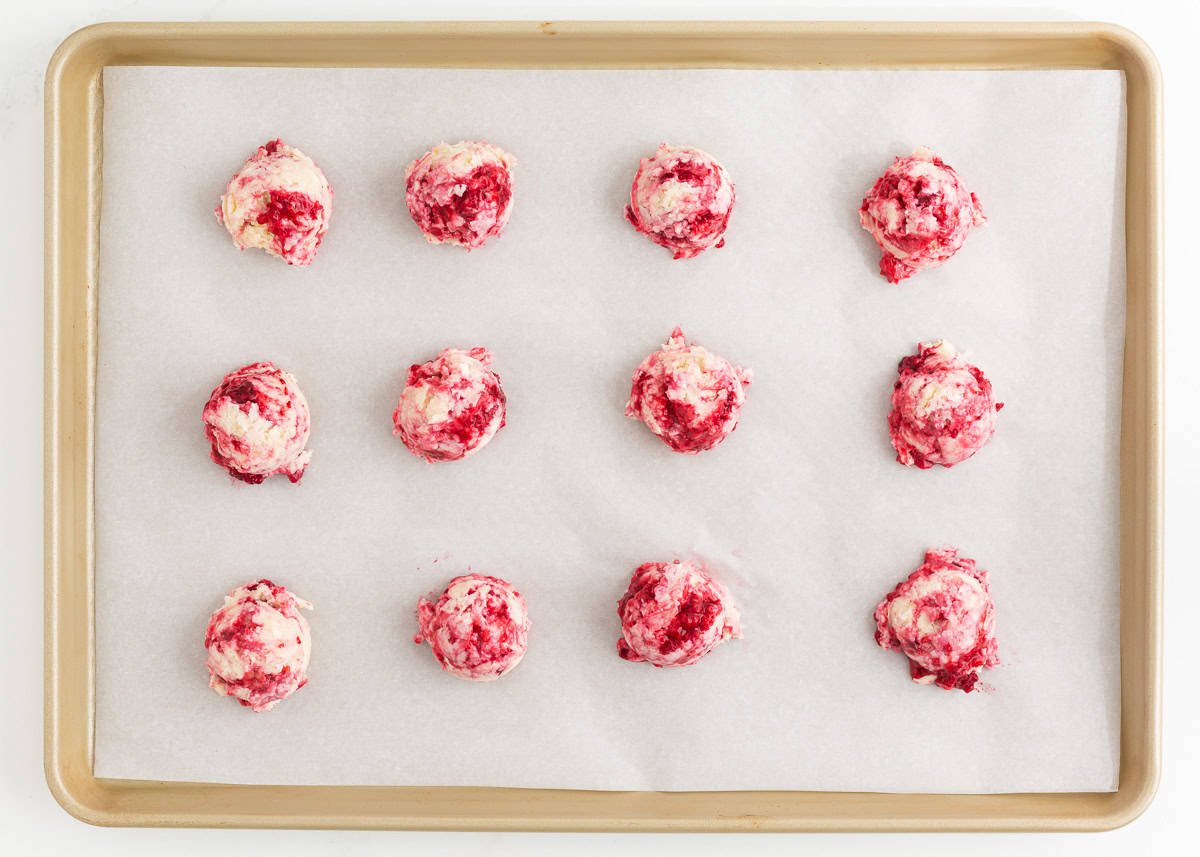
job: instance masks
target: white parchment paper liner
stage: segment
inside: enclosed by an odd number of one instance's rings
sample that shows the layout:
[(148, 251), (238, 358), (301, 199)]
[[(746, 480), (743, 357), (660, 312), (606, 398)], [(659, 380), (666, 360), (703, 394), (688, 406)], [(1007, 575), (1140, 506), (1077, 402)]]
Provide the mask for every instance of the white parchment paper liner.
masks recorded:
[[(620, 789), (831, 789), (954, 792), (1114, 789), (1118, 771), (1118, 443), (1124, 308), (1122, 80), (1118, 72), (473, 71), (112, 68), (106, 70), (97, 455), (97, 775), (232, 782), (476, 785)], [(932, 546), (953, 543), (991, 572), (1003, 666), (985, 675), (994, 692), (964, 695), (911, 684), (903, 658), (874, 646), (870, 611)], [(207, 689), (202, 639), (206, 618), (232, 586), (266, 575), (314, 603), (311, 684), (268, 714), (255, 715)], [(884, 421), (896, 364), (920, 339), (946, 337), (987, 371), (1006, 406), (991, 445), (959, 468), (921, 472), (894, 464)], [(893, 156), (928, 144), (959, 171), (990, 217), (950, 264), (892, 288), (877, 275), (878, 250), (856, 223), (860, 199)], [(702, 555), (735, 593), (746, 634), (687, 670), (659, 670), (617, 659), (615, 602), (640, 561)], [(313, 407), (312, 464), (301, 483), (236, 484), (208, 460), (199, 411), (223, 372), (265, 358), (294, 372)], [(312, 268), (293, 269), (259, 252), (238, 252), (210, 213), (227, 180), (256, 145), (279, 135), (323, 166), (336, 190), (332, 226)], [(756, 374), (739, 430), (720, 448), (697, 457), (675, 455), (622, 412), (632, 370), (674, 327)], [(391, 436), (389, 418), (408, 366), (449, 345), (492, 348), (509, 400), (509, 425), (475, 458), (443, 466), (425, 465)], [(485, 137), (517, 155), (515, 212), (503, 237), (477, 252), (425, 245), (403, 208), (402, 168), (434, 142)], [(509, 578), (526, 594), (533, 623), (529, 653), (518, 670), (493, 685), (470, 685), (439, 672), (427, 648), (412, 645), (415, 601), (468, 568)], [(725, 248), (682, 262), (634, 233), (620, 214), (638, 159), (663, 141), (705, 148), (726, 164), (739, 193)]]

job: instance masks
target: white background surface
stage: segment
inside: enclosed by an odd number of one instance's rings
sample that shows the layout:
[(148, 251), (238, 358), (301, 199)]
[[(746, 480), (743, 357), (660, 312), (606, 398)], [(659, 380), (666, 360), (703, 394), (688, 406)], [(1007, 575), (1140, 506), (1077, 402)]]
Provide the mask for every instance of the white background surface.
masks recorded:
[[(1115, 787), (1119, 724), (1118, 553), (1119, 424), (1124, 306), (1122, 83), (1119, 72), (545, 71), (118, 68), (106, 70), (97, 449), (97, 775), (138, 779), (683, 790), (1102, 791)], [(995, 693), (945, 694), (911, 683), (902, 659), (872, 645), (871, 610), (929, 549), (951, 542), (991, 571), (1003, 668), (983, 676)], [(254, 717), (206, 688), (199, 641), (205, 619), (229, 588), (265, 574), (314, 603), (311, 683), (269, 716)], [(932, 142), (978, 194), (990, 219), (953, 261), (897, 289), (878, 276), (878, 248), (857, 222), (857, 205), (879, 171), (918, 142)], [(925, 472), (897, 465), (884, 428), (897, 360), (940, 335), (984, 366), (1005, 405), (996, 438), (968, 465)], [(696, 552), (731, 586), (746, 634), (688, 670), (656, 670), (617, 659), (615, 603), (637, 564)], [(268, 357), (295, 373), (313, 409), (312, 462), (301, 483), (239, 484), (209, 460), (197, 410), (225, 370)], [(336, 194), (331, 230), (311, 268), (291, 269), (263, 253), (237, 253), (210, 208), (249, 148), (277, 133), (327, 169)], [(678, 325), (706, 346), (755, 370), (738, 430), (717, 450), (680, 457), (623, 413), (632, 369)], [(471, 254), (425, 243), (398, 201), (403, 164), (435, 140), (485, 134), (517, 155), (514, 216), (501, 239)], [(484, 451), (461, 463), (428, 467), (391, 436), (390, 416), (406, 367), (450, 345), (491, 347), (508, 396), (508, 424)], [(469, 568), (511, 580), (527, 598), (533, 624), (530, 650), (517, 672), (489, 686), (451, 680), (411, 641), (415, 599)], [(635, 233), (621, 216), (632, 171), (662, 138), (718, 152), (740, 194), (724, 247), (684, 263)], [(1073, 220), (1069, 242), (1034, 240)], [(164, 157), (146, 159), (145, 140), (159, 139)], [(165, 142), (205, 139), (200, 152)]]
[[(1168, 394), (1172, 403), (1167, 438), (1171, 464), (1168, 479), (1166, 682), (1164, 777), (1158, 798), (1143, 817), (1119, 832), (1095, 836), (1001, 836), (639, 837), (223, 831), (113, 831), (92, 829), (72, 820), (53, 804), (41, 777), (41, 153), (41, 77), (53, 46), (79, 25), (109, 19), (428, 17), (428, 8), (354, 2), (330, 4), (266, 3), (255, 9), (229, 3), (142, 3), (98, 6), (82, 3), (43, 4), (18, 11), (0, 34), (0, 141), (9, 169), (3, 224), (3, 309), (0, 313), (0, 356), (10, 374), (0, 440), (5, 450), (0, 549), (6, 561), (1, 593), (10, 606), (6, 624), (9, 645), (3, 725), (0, 822), (15, 853), (198, 854), (237, 847), (268, 853), (406, 853), (419, 850), (442, 854), (489, 852), (515, 854), (650, 852), (668, 854), (817, 852), (854, 854), (881, 851), (898, 854), (1105, 853), (1187, 853), (1196, 845), (1190, 824), (1199, 795), (1200, 730), (1196, 727), (1200, 696), (1194, 678), (1190, 606), (1200, 589), (1184, 554), (1189, 523), (1200, 507), (1195, 460), (1200, 409), (1187, 399), (1191, 369), (1200, 355), (1191, 329), (1198, 302), (1182, 264), (1196, 219), (1187, 201), (1197, 188), (1186, 158), (1197, 126), (1184, 101), (1196, 82), (1190, 50), (1196, 36), (1194, 11), (1172, 4), (1075, 3), (1048, 10), (1023, 9), (1015, 4), (978, 9), (928, 5), (918, 10), (884, 3), (847, 10), (807, 10), (787, 4), (576, 4), (575, 17), (838, 18), (1079, 18), (1112, 20), (1137, 30), (1158, 53), (1167, 80), (1167, 158), (1182, 168), (1168, 172), (1168, 247), (1184, 249), (1168, 261), (1168, 290)], [(555, 18), (563, 11), (553, 4), (467, 4), (454, 9), (454, 17)]]

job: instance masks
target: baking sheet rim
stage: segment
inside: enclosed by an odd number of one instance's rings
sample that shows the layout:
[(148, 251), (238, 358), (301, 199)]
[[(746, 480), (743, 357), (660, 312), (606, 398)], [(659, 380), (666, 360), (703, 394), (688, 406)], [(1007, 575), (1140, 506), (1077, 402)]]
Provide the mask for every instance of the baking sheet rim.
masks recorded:
[[(1161, 86), (1157, 64), (1146, 45), (1128, 31), (1108, 24), (672, 22), (316, 23), (98, 24), (67, 37), (50, 62), (46, 82), (45, 611), (45, 769), (51, 792), (69, 813), (89, 823), (128, 826), (219, 826), (537, 830), (1100, 830), (1124, 825), (1144, 811), (1157, 787), (1160, 754), (1162, 461)], [(259, 786), (115, 780), (94, 777), (93, 464), (102, 68), (122, 64), (245, 65), (425, 65), (459, 67), (691, 67), (1117, 68), (1125, 72), (1127, 107), (1127, 316), (1121, 450), (1122, 684), (1121, 771), (1118, 791), (1110, 793), (954, 795), (825, 792), (619, 792), (486, 788), (328, 786)]]

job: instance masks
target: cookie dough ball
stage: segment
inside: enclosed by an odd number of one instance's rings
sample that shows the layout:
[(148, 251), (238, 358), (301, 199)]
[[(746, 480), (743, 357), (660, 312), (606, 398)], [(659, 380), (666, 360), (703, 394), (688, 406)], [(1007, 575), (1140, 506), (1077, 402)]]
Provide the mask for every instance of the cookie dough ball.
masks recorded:
[(510, 218), (512, 199), (512, 170), (515, 160), (512, 155), (488, 142), (465, 142), (440, 144), (409, 164), (406, 170), (406, 200), (410, 214), (428, 242), (435, 244), (448, 243), (471, 249), (482, 247), (489, 239), (499, 235)]
[(982, 669), (999, 665), (994, 628), (994, 603), (989, 592), (987, 572), (977, 568), (974, 559), (961, 557), (955, 548), (927, 551), (924, 563), (888, 594), (875, 610), (876, 642), (884, 649), (897, 649), (909, 659), (911, 676), (914, 682), (970, 692), (974, 689)]
[(410, 366), (406, 384), (392, 417), (394, 434), (398, 435), (412, 453), (430, 462), (459, 460), (479, 450), (505, 425), (506, 400), (498, 374), (489, 368), (493, 355), (485, 348), (464, 349), (444, 349), (433, 361)]
[(524, 599), (510, 583), (495, 577), (469, 573), (453, 579), (436, 602), (421, 598), (417, 610), (419, 630), (413, 639), (416, 644), (428, 642), (441, 668), (459, 678), (477, 681), (491, 681), (503, 676), (517, 666), (527, 650), (530, 624)]
[(911, 157), (898, 157), (876, 182), (864, 199), (860, 211), (861, 226), (870, 232), (882, 251), (880, 273), (893, 285), (921, 270), (938, 266), (949, 260), (961, 247), (972, 227), (982, 225), (986, 220), (976, 196), (966, 189), (956, 172), (928, 149), (921, 146)]
[(294, 484), (300, 480), (312, 456), (305, 448), (310, 433), (310, 420), (308, 404), (294, 377), (268, 361), (248, 365), (229, 373), (212, 393), (202, 413), (206, 434), (211, 444), (210, 458), (237, 479), (255, 485), (272, 475), (283, 474)]
[(656, 243), (672, 251), (674, 259), (691, 258), (710, 248), (724, 246), (724, 236), (735, 199), (735, 189), (725, 169), (714, 157), (698, 149), (672, 146), (663, 143), (650, 158), (643, 158), (633, 181), (625, 217), (640, 232)]
[(641, 420), (674, 451), (693, 454), (713, 448), (724, 440), (737, 426), (741, 408), (745, 400), (744, 386), (751, 383), (753, 374), (698, 345), (688, 343), (677, 326), (662, 348), (646, 357), (634, 374), (626, 415)]
[(935, 465), (950, 467), (971, 457), (988, 442), (994, 432), (998, 412), (1004, 405), (994, 400), (991, 383), (979, 368), (966, 362), (953, 346), (943, 340), (919, 343), (917, 354), (903, 358), (899, 365), (899, 377), (894, 386), (889, 424), (892, 443), (900, 463), (925, 469)]
[(277, 139), (258, 148), (231, 180), (215, 211), (217, 219), (223, 223), (238, 248), (260, 248), (292, 265), (306, 266), (311, 263), (327, 229), (332, 210), (333, 190), (321, 169), (305, 154)]
[(269, 580), (263, 579), (237, 588), (225, 597), (223, 605), (211, 615), (205, 636), (210, 685), (217, 693), (234, 697), (241, 704), (257, 712), (268, 710), (306, 684), (311, 648), (310, 628), (300, 609), (311, 610), (311, 604)]
[(657, 667), (686, 666), (697, 662), (725, 640), (741, 637), (740, 617), (725, 587), (711, 576), (703, 566), (695, 562), (675, 560), (671, 562), (648, 562), (636, 568), (625, 595), (618, 602), (617, 611), (622, 627), (622, 636), (617, 642), (617, 652), (621, 658), (631, 661), (645, 661)]

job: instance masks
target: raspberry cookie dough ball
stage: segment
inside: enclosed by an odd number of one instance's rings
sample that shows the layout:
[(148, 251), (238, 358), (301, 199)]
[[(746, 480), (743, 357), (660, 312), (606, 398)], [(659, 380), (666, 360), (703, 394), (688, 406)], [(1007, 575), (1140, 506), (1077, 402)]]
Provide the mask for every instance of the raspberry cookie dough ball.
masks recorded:
[(476, 681), (491, 681), (503, 676), (517, 666), (527, 650), (530, 624), (524, 599), (510, 583), (495, 577), (476, 574), (469, 574), (452, 579), (436, 603), (420, 598), (417, 610), (419, 630), (413, 639), (416, 644), (428, 642), (442, 669), (459, 678)]
[(500, 235), (511, 214), (513, 156), (488, 142), (465, 142), (440, 144), (409, 164), (406, 170), (406, 202), (412, 218), (429, 242), (435, 244), (448, 243), (471, 249), (482, 247), (489, 239)]
[(202, 413), (206, 435), (211, 444), (210, 458), (235, 478), (254, 485), (275, 474), (284, 474), (293, 484), (300, 480), (312, 456), (305, 448), (310, 432), (309, 406), (293, 375), (268, 361), (248, 365), (229, 373), (212, 393)]
[(262, 579), (237, 588), (225, 597), (223, 605), (211, 615), (205, 635), (210, 686), (218, 693), (236, 698), (240, 704), (257, 712), (268, 710), (306, 684), (311, 648), (310, 629), (300, 609), (313, 609), (311, 604), (268, 580)]
[(674, 259), (691, 258), (710, 248), (724, 246), (724, 236), (735, 199), (735, 189), (725, 169), (714, 157), (698, 149), (672, 146), (663, 143), (650, 158), (643, 158), (633, 181), (625, 217), (639, 231), (655, 243), (671, 251)]
[(741, 408), (745, 400), (744, 386), (751, 383), (753, 374), (698, 345), (688, 343), (678, 326), (662, 348), (646, 357), (634, 374), (626, 415), (641, 420), (674, 451), (693, 454), (713, 448), (724, 440), (737, 426)]
[(277, 139), (260, 146), (232, 178), (215, 211), (217, 219), (223, 223), (239, 249), (260, 248), (292, 265), (306, 266), (311, 263), (327, 229), (332, 209), (333, 191), (323, 172), (308, 156)]
[(1004, 405), (994, 400), (991, 383), (980, 369), (970, 364), (947, 341), (937, 340), (919, 344), (917, 353), (904, 358), (899, 365), (899, 377), (894, 386), (891, 411), (888, 419), (892, 443), (900, 463), (925, 469), (935, 465), (950, 467), (969, 458), (985, 445), (994, 433), (997, 413)]
[(882, 251), (880, 273), (893, 285), (922, 270), (938, 266), (949, 260), (961, 247), (972, 227), (982, 225), (986, 220), (976, 196), (966, 189), (956, 172), (928, 149), (921, 146), (911, 157), (898, 157), (876, 182), (864, 199), (860, 211), (860, 223), (870, 233)]
[(676, 560), (668, 563), (648, 562), (637, 568), (624, 595), (618, 603), (617, 611), (622, 627), (622, 637), (616, 642), (619, 657), (631, 661), (645, 661), (657, 667), (678, 667), (696, 663), (726, 639), (741, 638), (740, 618), (727, 590), (698, 563)]
[(888, 594), (875, 610), (876, 642), (884, 649), (897, 649), (909, 659), (911, 676), (914, 682), (970, 692), (974, 689), (982, 669), (999, 665), (994, 628), (994, 603), (989, 592), (987, 572), (977, 568), (974, 560), (961, 557), (955, 548), (927, 551), (924, 563)]
[(398, 435), (412, 453), (430, 462), (459, 460), (479, 450), (505, 425), (506, 400), (498, 374), (489, 368), (493, 355), (485, 348), (464, 349), (444, 349), (433, 361), (410, 366), (406, 384), (392, 417), (394, 434)]

